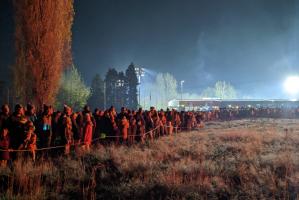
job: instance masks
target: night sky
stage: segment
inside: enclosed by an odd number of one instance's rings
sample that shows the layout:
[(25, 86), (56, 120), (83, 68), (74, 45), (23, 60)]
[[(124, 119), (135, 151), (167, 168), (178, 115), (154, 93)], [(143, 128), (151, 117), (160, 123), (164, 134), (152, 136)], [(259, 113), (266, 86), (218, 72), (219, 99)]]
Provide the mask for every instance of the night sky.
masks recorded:
[[(200, 93), (202, 89), (213, 84), (218, 80), (224, 80), (232, 83), (242, 96), (261, 98), (284, 98), (282, 83), (286, 76), (299, 73), (299, 0), (183, 0), (75, 0), (75, 16), (73, 28), (73, 50), (74, 64), (79, 68), (86, 83), (90, 84), (91, 80), (95, 73), (100, 73), (103, 77), (110, 66), (120, 70), (125, 69), (131, 62), (155, 72), (171, 72), (177, 80), (185, 80), (185, 92)], [(0, 0), (0, 71), (2, 80), (8, 66), (13, 63), (13, 29), (12, 8), (8, 0)]]

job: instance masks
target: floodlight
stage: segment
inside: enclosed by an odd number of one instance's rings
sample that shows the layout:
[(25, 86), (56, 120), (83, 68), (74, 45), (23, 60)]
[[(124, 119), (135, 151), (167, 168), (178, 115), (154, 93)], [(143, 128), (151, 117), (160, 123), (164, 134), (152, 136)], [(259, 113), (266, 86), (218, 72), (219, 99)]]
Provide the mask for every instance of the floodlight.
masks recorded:
[(292, 95), (294, 95), (298, 93), (299, 91), (299, 76), (290, 76), (289, 78), (288, 76), (284, 83), (284, 87), (285, 91)]

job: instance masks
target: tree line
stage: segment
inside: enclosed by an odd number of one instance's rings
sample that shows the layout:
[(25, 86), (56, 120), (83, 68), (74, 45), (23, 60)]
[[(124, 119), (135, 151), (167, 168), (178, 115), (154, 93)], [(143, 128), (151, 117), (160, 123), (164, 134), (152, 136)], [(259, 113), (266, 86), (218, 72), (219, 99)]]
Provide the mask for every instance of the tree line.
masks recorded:
[(95, 107), (97, 104), (101, 104), (99, 106), (103, 108), (109, 106), (114, 105), (117, 110), (124, 106), (133, 109), (137, 109), (138, 105), (138, 101), (137, 97), (138, 93), (137, 89), (138, 83), (139, 85), (137, 76), (135, 72), (135, 66), (132, 62), (128, 67), (125, 72), (120, 71), (120, 72), (113, 68), (109, 69), (105, 76), (105, 80), (103, 82), (98, 75), (92, 81), (91, 89), (94, 95), (88, 101), (89, 105)]
[(138, 95), (137, 87), (138, 85), (138, 81), (137, 76), (135, 72), (135, 66), (132, 62), (128, 67), (125, 72), (122, 71), (118, 72), (115, 68), (110, 68), (107, 72), (104, 79), (98, 74), (95, 75), (92, 80), (91, 87), (86, 86), (80, 74), (75, 66), (73, 66), (65, 72), (61, 79), (60, 88), (57, 96), (56, 105), (58, 108), (62, 108), (64, 104), (71, 106), (76, 110), (78, 110), (87, 104), (94, 108), (104, 109), (113, 105), (118, 111), (122, 107), (127, 107), (131, 109), (137, 109), (138, 105), (137, 95)]

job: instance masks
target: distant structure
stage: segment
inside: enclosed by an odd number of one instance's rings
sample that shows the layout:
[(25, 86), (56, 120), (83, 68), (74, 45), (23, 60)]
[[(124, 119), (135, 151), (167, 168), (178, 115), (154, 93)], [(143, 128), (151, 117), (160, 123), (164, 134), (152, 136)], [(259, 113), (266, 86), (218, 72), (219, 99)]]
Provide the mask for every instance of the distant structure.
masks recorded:
[(168, 102), (168, 106), (169, 108), (178, 110), (183, 111), (197, 110), (199, 111), (204, 110), (208, 110), (226, 108), (239, 108), (244, 107), (249, 108), (247, 107), (264, 108), (299, 108), (299, 100), (274, 99), (219, 99), (184, 99), (180, 100), (178, 99), (174, 99)]

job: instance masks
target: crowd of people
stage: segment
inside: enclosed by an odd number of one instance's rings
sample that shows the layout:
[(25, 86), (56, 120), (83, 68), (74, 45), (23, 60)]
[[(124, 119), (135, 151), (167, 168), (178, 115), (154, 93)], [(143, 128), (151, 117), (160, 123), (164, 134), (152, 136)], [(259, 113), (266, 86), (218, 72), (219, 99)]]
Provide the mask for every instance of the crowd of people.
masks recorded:
[(179, 112), (174, 109), (170, 110), (156, 110), (153, 106), (148, 110), (131, 110), (123, 107), (118, 114), (113, 106), (106, 110), (95, 109), (93, 113), (88, 105), (85, 106), (82, 111), (74, 112), (71, 107), (65, 105), (63, 111), (54, 111), (53, 107), (48, 105), (44, 105), (42, 111), (37, 113), (36, 109), (34, 105), (29, 104), (25, 107), (17, 103), (12, 114), (8, 105), (2, 105), (0, 115), (0, 166), (6, 166), (8, 160), (13, 160), (20, 156), (24, 156), (25, 154), (35, 160), (37, 149), (44, 150), (40, 157), (48, 157), (47, 150), (59, 147), (63, 149), (64, 154), (68, 155), (73, 148), (76, 153), (79, 150), (90, 151), (90, 147), (92, 142), (105, 144), (110, 143), (130, 145), (139, 142), (144, 143), (146, 139), (153, 140), (161, 136), (167, 135), (171, 135), (182, 130), (191, 130), (196, 128), (203, 127), (203, 121), (220, 120), (229, 120), (246, 118), (265, 117), (270, 117), (275, 118), (282, 117), (295, 118), (299, 117), (299, 109), (267, 108), (251, 108), (253, 107), (215, 109), (208, 111), (197, 111)]
[(292, 107), (286, 108), (288, 107), (258, 107), (260, 108), (250, 106), (244, 107), (240, 107), (236, 106), (234, 107), (218, 108), (208, 111), (204, 112), (204, 119), (207, 120), (225, 120), (225, 121), (238, 119), (253, 118), (299, 118), (299, 108)]
[[(131, 145), (136, 142), (140, 142), (144, 143), (147, 138), (151, 140), (162, 135), (172, 135), (174, 128), (176, 131), (182, 122), (179, 113), (174, 110), (170, 111), (157, 111), (152, 107), (149, 111), (137, 110), (130, 110), (123, 107), (118, 114), (113, 106), (106, 110), (95, 109), (92, 114), (89, 106), (85, 106), (81, 112), (74, 112), (71, 107), (65, 105), (63, 111), (54, 111), (53, 106), (44, 105), (42, 111), (38, 113), (33, 105), (29, 104), (25, 107), (17, 103), (12, 114), (8, 105), (2, 105), (0, 115), (0, 155), (1, 165), (6, 165), (8, 159), (15, 159), (20, 155), (29, 154), (35, 161), (37, 149), (47, 150), (58, 147), (63, 147), (65, 154), (69, 154), (72, 149), (89, 151), (92, 141), (103, 143), (111, 143)], [(186, 126), (190, 129), (195, 126), (195, 120), (193, 120), (193, 114), (190, 112), (187, 117), (188, 123)], [(48, 153), (44, 153), (46, 157)]]

